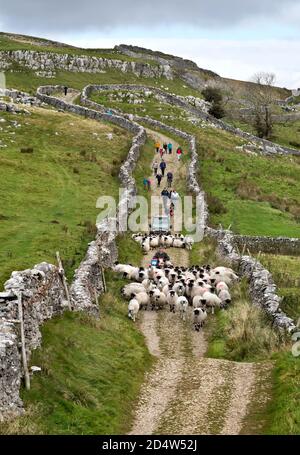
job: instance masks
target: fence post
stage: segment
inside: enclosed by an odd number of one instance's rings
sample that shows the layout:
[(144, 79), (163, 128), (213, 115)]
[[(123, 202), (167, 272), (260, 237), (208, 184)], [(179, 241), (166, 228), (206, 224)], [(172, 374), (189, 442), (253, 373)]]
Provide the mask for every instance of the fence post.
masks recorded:
[(22, 361), (24, 373), (25, 381), (25, 386), (27, 390), (30, 390), (30, 379), (27, 361), (26, 350), (25, 341), (24, 324), (23, 317), (22, 298), (22, 294), (20, 291), (18, 294), (18, 309), (20, 326), (21, 340), (21, 345)]
[(65, 275), (64, 268), (63, 268), (59, 252), (56, 252), (56, 255), (59, 268), (59, 273), (61, 277), (63, 284), (65, 292), (66, 297), (68, 302), (68, 307), (70, 311), (72, 311), (71, 302), (67, 282)]

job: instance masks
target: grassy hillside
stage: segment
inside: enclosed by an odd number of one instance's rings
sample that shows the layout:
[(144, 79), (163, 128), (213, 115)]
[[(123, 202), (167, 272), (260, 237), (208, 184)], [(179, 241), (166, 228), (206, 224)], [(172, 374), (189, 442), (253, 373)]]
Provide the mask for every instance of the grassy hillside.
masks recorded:
[[(64, 113), (41, 109), (31, 109), (31, 115), (0, 114), (5, 121), (1, 125), (0, 136), (1, 144), (8, 146), (0, 148), (0, 163), (2, 172), (5, 177), (0, 184), (1, 203), (0, 216), (0, 283), (3, 284), (13, 270), (27, 268), (41, 261), (55, 261), (55, 251), (59, 250), (64, 260), (69, 277), (84, 255), (88, 241), (94, 237), (95, 231), (94, 224), (97, 216), (96, 201), (100, 195), (118, 196), (118, 174), (121, 163), (126, 156), (130, 145), (130, 135), (124, 130), (106, 123), (101, 123)], [(34, 153), (21, 153), (21, 148), (31, 147)], [(150, 141), (143, 151), (153, 150)], [(109, 132), (114, 133), (112, 142), (106, 137)]]

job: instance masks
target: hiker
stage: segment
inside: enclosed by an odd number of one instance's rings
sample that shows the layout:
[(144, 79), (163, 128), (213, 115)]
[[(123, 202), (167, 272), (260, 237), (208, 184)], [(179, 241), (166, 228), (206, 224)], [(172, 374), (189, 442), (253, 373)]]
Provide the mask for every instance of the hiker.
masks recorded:
[(166, 143), (163, 144), (163, 148), (165, 152), (166, 154), (168, 150), (168, 144)]
[(167, 174), (167, 179), (168, 187), (170, 188), (172, 185), (173, 177), (173, 173), (169, 171)]
[(163, 202), (164, 210), (166, 215), (168, 212), (168, 208), (170, 200), (169, 199), (169, 193), (167, 189), (168, 188), (164, 188), (162, 192), (161, 193), (162, 198)]
[(160, 143), (158, 140), (155, 144), (156, 153), (158, 153), (160, 149)]
[(147, 179), (147, 190), (150, 191), (151, 189), (151, 180), (149, 179)]
[(148, 189), (148, 179), (146, 178), (144, 178), (143, 181), (144, 188), (145, 190)]
[(166, 166), (166, 164), (164, 160), (162, 158), (161, 164), (160, 162), (160, 167), (162, 175), (163, 177), (165, 172)]
[(160, 148), (159, 152), (160, 154), (161, 159), (162, 159), (164, 152), (163, 148)]
[(68, 87), (66, 86), (64, 87), (64, 91), (65, 97), (67, 95), (68, 91)]
[(158, 166), (158, 162), (155, 160), (152, 165), (153, 173), (154, 171), (154, 176), (158, 175), (157, 174)]
[(180, 161), (182, 156), (183, 152), (181, 148), (182, 147), (178, 147), (177, 152), (176, 150), (178, 161)]
[(162, 179), (162, 175), (157, 173), (156, 175), (157, 183), (157, 187), (160, 187), (160, 184)]
[(168, 143), (168, 147), (167, 145), (168, 149), (169, 154), (172, 154), (172, 143)]

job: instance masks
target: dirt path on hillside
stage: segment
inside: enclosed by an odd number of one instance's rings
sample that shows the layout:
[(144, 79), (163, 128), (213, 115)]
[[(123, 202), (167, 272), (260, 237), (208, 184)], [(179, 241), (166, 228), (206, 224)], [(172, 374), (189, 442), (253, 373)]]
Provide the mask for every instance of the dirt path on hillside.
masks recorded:
[[(205, 331), (195, 332), (192, 326), (192, 311), (190, 308), (186, 323), (180, 320), (179, 315), (164, 311), (158, 313), (148, 311), (142, 312), (139, 326), (145, 337), (149, 352), (157, 358), (152, 369), (147, 375), (140, 393), (130, 434), (172, 434), (176, 435), (187, 434), (238, 434), (243, 431), (245, 418), (253, 406), (259, 408), (267, 398), (262, 382), (270, 379), (271, 366), (266, 364), (241, 363), (204, 357), (207, 347)], [(174, 151), (172, 155), (165, 155), (168, 170), (174, 173), (174, 189), (179, 180), (186, 177), (186, 168), (183, 163), (178, 163)], [(189, 266), (189, 255), (187, 250), (171, 248), (167, 251), (174, 265)], [(156, 140), (169, 142), (170, 138), (147, 129), (148, 134)], [(149, 251), (142, 261), (143, 265), (148, 265), (154, 253)], [(154, 183), (153, 194), (159, 195), (161, 190)], [(179, 145), (171, 141), (175, 150)], [(255, 428), (250, 431), (255, 434)]]

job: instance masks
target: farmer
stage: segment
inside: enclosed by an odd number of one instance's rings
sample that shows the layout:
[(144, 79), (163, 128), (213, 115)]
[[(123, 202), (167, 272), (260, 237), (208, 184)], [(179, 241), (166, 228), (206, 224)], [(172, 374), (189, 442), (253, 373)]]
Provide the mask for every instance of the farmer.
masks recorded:
[(160, 187), (160, 184), (162, 179), (162, 175), (157, 173), (156, 175), (157, 183), (157, 187)]
[(169, 171), (167, 174), (167, 179), (168, 187), (170, 188), (172, 185), (173, 177), (173, 173)]
[(155, 148), (157, 153), (159, 152), (160, 148), (160, 143), (158, 140), (155, 144)]
[(167, 145), (168, 149), (169, 154), (173, 153), (172, 152), (172, 143), (168, 143), (168, 147)]
[(157, 259), (163, 259), (161, 260), (166, 261), (170, 260), (170, 258), (167, 254), (163, 249), (164, 248), (159, 248), (159, 249), (155, 254), (154, 258)]
[(165, 172), (166, 166), (166, 164), (164, 160), (162, 158), (161, 164), (160, 162), (160, 167), (162, 175), (163, 177)]
[(154, 176), (158, 175), (157, 174), (158, 166), (158, 162), (155, 160), (152, 165), (153, 173), (154, 171)]

